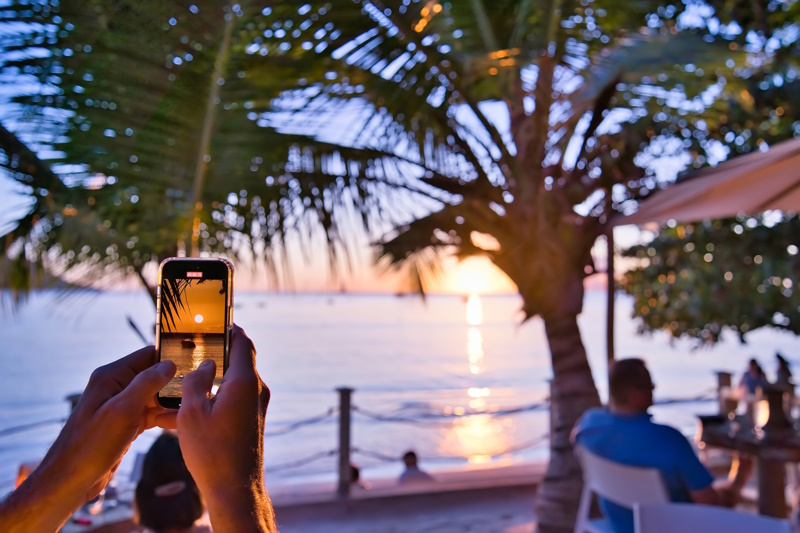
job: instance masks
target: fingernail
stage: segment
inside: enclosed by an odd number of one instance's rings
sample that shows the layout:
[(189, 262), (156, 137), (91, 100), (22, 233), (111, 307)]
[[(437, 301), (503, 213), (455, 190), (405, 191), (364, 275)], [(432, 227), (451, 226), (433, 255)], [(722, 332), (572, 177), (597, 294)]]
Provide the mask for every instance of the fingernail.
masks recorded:
[(163, 375), (167, 377), (172, 377), (175, 371), (175, 366), (173, 362), (165, 360), (160, 362), (156, 366), (156, 370)]
[(205, 359), (198, 367), (198, 369), (203, 369), (208, 368), (212, 365), (214, 364), (212, 360), (209, 359)]

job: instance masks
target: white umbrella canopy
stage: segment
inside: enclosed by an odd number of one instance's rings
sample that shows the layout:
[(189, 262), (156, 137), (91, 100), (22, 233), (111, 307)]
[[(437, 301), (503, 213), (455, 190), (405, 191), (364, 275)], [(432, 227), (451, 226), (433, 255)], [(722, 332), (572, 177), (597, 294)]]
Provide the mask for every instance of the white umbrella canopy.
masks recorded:
[(662, 223), (671, 220), (685, 223), (709, 219), (731, 217), (741, 213), (756, 215), (768, 210), (778, 210), (786, 212), (800, 212), (800, 138), (795, 138), (775, 145), (764, 152), (755, 152), (733, 158), (718, 165), (689, 175), (663, 190), (657, 192), (640, 204), (636, 212), (627, 216), (619, 216), (612, 220), (612, 226), (635, 224), (640, 225), (651, 222)]

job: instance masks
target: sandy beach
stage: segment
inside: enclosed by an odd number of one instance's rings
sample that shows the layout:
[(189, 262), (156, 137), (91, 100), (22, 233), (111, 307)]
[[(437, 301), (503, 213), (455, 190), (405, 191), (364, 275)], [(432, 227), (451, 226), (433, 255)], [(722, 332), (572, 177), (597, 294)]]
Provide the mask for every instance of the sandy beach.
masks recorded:
[(472, 470), (437, 473), (434, 483), (399, 486), (395, 479), (376, 480), (365, 488), (354, 487), (348, 500), (338, 499), (334, 494), (334, 486), (319, 487), (319, 492), (309, 491), (304, 494), (278, 490), (272, 495), (280, 531), (291, 533), (363, 533), (376, 531), (389, 532), (480, 532), (527, 533), (535, 530), (535, 516), (534, 509), (536, 490), (544, 475), (546, 464), (542, 462)]
[[(354, 486), (348, 499), (338, 498), (333, 484), (299, 485), (277, 489), (270, 492), (281, 533), (314, 533), (421, 532), (533, 533), (536, 525), (534, 510), (536, 491), (544, 475), (546, 464), (542, 462), (438, 473), (434, 483), (399, 486), (395, 478), (371, 480), (367, 488)], [(91, 519), (92, 525), (80, 525), (71, 521), (64, 526), (62, 533), (126, 533), (135, 531), (130, 506), (123, 504), (97, 516), (79, 515)]]

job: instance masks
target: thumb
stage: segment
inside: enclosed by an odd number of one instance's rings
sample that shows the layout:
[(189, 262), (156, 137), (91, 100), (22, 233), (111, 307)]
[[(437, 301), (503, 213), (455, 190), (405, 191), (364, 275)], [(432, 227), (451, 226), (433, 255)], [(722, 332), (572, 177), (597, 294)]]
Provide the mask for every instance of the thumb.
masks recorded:
[(152, 399), (154, 395), (166, 385), (174, 375), (176, 371), (175, 364), (171, 361), (165, 360), (144, 370), (138, 374), (124, 390), (118, 396), (118, 401), (124, 406), (136, 410), (140, 410)]
[(210, 391), (213, 385), (214, 378), (216, 373), (216, 366), (214, 360), (208, 359), (200, 364), (197, 369), (187, 375), (183, 381), (183, 393), (182, 406), (201, 405), (208, 401)]

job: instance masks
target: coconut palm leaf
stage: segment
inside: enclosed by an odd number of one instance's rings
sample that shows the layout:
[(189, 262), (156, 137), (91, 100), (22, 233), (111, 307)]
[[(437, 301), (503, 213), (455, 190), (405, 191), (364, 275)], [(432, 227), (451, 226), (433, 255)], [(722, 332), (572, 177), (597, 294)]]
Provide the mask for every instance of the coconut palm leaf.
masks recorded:
[(166, 320), (166, 324), (165, 331), (169, 332), (177, 330), (176, 320), (179, 312), (191, 313), (188, 303), (186, 291), (191, 287), (193, 279), (163, 279), (161, 286), (161, 297), (162, 315)]
[[(683, 31), (675, 21), (683, 5), (665, 7), (649, 1), (505, 0), (398, 1), (336, 0), (279, 3), (266, 7), (248, 2), (62, 1), (56, 8), (43, 0), (11, 4), (0, 16), (10, 30), (1, 45), (7, 52), (0, 79), (15, 79), (14, 115), (4, 122), (16, 137), (37, 148), (57, 181), (12, 236), (12, 248), (20, 242), (37, 243), (31, 257), (44, 258), (49, 253), (111, 269), (121, 265), (141, 276), (141, 265), (178, 252), (253, 255), (265, 261), (274, 278), (288, 275), (288, 241), (323, 233), (333, 268), (348, 254), (346, 235), (358, 228), (376, 243), (380, 261), (389, 268), (407, 267), (414, 286), (422, 291), (441, 254), (486, 255), (518, 285), (527, 317), (543, 315), (551, 347), (554, 377), (554, 465), (540, 496), (540, 526), (564, 521), (578, 470), (570, 451), (568, 432), (585, 407), (599, 403), (576, 323), (583, 297), (582, 278), (595, 271), (589, 251), (610, 217), (660, 186), (649, 161), (668, 152), (704, 154), (711, 140), (700, 120), (725, 76), (733, 77), (736, 60), (727, 46), (700, 46), (705, 40), (722, 41), (709, 31)], [(84, 245), (61, 230), (67, 205), (70, 223), (81, 224)], [(477, 233), (492, 235), (498, 244), (488, 250), (472, 241)], [(1, 144), (11, 162), (18, 146)], [(42, 179), (23, 169), (19, 180)], [(663, 71), (664, 59), (683, 64)], [(46, 226), (48, 242), (35, 232)]]

